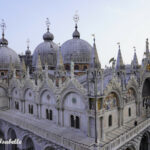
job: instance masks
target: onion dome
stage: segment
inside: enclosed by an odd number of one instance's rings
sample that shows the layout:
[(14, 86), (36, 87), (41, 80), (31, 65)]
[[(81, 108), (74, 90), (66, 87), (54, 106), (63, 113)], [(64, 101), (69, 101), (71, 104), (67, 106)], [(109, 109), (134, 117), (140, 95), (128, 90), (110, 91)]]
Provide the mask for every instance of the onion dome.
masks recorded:
[(0, 40), (0, 70), (8, 70), (10, 65), (10, 64), (17, 70), (21, 69), (20, 68), (20, 61), (19, 57), (15, 51), (8, 47), (8, 42), (6, 38), (5, 40), (4, 34), (4, 30), (6, 26), (4, 22), (3, 21), (1, 25), (2, 29), (2, 38)]
[(53, 34), (49, 32), (49, 28), (48, 27), (47, 31), (43, 36), (43, 40), (46, 41), (50, 41), (54, 40), (54, 38)]
[(6, 45), (7, 46), (8, 45), (8, 41), (4, 38), (4, 34), (2, 34), (2, 38), (0, 40), (0, 45)]
[(77, 23), (75, 26), (75, 30), (72, 35), (73, 38), (63, 43), (61, 47), (62, 53), (64, 64), (70, 64), (72, 60), (74, 63), (89, 64), (90, 64), (91, 56), (92, 47), (89, 43), (84, 40), (80, 39), (80, 32), (79, 34)]
[(49, 23), (50, 25), (48, 18), (47, 19), (47, 23), (46, 21), (47, 27), (47, 31), (43, 36), (43, 38), (44, 42), (40, 43), (35, 49), (33, 54), (32, 65), (35, 69), (38, 57), (39, 54), (40, 56), (42, 67), (44, 67), (46, 62), (48, 66), (49, 67), (54, 68), (56, 67), (57, 59), (57, 50), (60, 48), (53, 42), (54, 38), (54, 37), (52, 33), (50, 33), (49, 28)]
[(80, 34), (77, 29), (78, 27), (76, 23), (75, 27), (75, 31), (74, 31), (72, 36), (74, 37), (72, 38), (80, 38)]

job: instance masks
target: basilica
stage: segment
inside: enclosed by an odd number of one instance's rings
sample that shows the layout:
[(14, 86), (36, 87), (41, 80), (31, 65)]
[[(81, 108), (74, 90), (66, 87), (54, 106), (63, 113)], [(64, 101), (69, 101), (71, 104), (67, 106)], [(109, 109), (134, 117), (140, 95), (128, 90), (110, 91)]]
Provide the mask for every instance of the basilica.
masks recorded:
[(135, 50), (130, 64), (124, 64), (120, 43), (118, 43), (118, 57), (110, 59), (110, 67), (102, 68), (98, 55), (95, 37), (93, 34), (93, 43), (91, 44), (81, 38), (78, 26), (79, 17), (76, 15), (74, 16), (75, 26), (71, 39), (67, 40), (62, 45), (54, 43), (54, 36), (49, 26), (48, 18), (46, 22), (47, 27), (46, 31), (43, 35), (43, 41), (36, 46), (32, 55), (28, 41), (27, 49), (23, 55), (18, 55), (14, 50), (10, 48), (5, 35), (5, 23), (1, 22), (2, 32), (2, 36), (0, 40), (0, 139), (4, 141), (9, 140), (20, 140), (22, 144), (8, 144), (0, 143), (0, 150), (150, 150), (150, 59), (149, 42), (146, 38), (145, 49), (143, 50), (144, 56), (142, 62), (138, 62), (137, 55)]

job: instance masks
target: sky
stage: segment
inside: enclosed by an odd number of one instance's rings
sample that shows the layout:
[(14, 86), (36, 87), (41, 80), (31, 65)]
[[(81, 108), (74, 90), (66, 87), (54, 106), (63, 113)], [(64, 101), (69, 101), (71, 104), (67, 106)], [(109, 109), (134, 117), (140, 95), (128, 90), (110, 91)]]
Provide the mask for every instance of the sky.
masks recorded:
[(120, 42), (120, 45), (124, 63), (129, 64), (133, 58), (134, 51), (133, 47), (135, 46), (139, 62), (140, 64), (144, 55), (146, 38), (150, 38), (150, 0), (0, 0), (0, 20), (4, 19), (7, 27), (5, 32), (5, 36), (9, 43), (9, 47), (16, 51), (18, 54), (25, 53), (27, 45), (27, 39), (30, 38), (30, 49), (33, 54), (35, 48), (43, 41), (42, 37), (46, 30), (46, 23), (45, 25), (46, 18), (49, 18), (51, 24), (50, 26), (50, 30), (54, 35), (54, 42), (63, 44), (66, 41), (72, 38), (72, 34), (74, 30), (74, 25), (73, 16), (77, 10), (80, 19), (78, 23), (78, 29), (80, 33), (80, 37), (88, 42), (92, 45), (93, 43), (92, 34), (95, 34), (96, 40), (97, 49), (100, 61), (103, 68), (105, 65), (109, 66), (109, 60), (113, 57), (117, 58), (118, 48), (117, 42)]

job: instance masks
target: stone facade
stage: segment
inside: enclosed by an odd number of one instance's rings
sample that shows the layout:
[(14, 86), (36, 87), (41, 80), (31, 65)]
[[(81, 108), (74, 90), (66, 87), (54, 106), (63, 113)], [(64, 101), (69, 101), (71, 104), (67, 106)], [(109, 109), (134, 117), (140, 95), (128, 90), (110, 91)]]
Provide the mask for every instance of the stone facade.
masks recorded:
[[(131, 65), (124, 65), (120, 47), (120, 44), (119, 47), (117, 60), (115, 65), (115, 59), (111, 59), (112, 67), (103, 69), (101, 67), (97, 52), (95, 38), (92, 51), (89, 55), (90, 59), (89, 63), (82, 64), (88, 67), (81, 73), (81, 68), (78, 70), (74, 68), (77, 63), (73, 63), (71, 58), (70, 67), (66, 72), (61, 53), (61, 47), (56, 47), (60, 49), (56, 54), (60, 56), (55, 61), (57, 62), (53, 69), (49, 68), (49, 64), (48, 64), (40, 59), (40, 54), (44, 58), (41, 47), (39, 56), (37, 52), (36, 68), (35, 65), (33, 72), (30, 72), (32, 55), (30, 55), (30, 59), (29, 66), (23, 63), (21, 69), (16, 71), (16, 69), (12, 67), (8, 68), (8, 72), (6, 74), (7, 78), (0, 78), (0, 136), (3, 140), (16, 139), (20, 139), (23, 143), (18, 145), (8, 144), (6, 145), (0, 144), (0, 150), (66, 150), (64, 149), (73, 150), (150, 150), (150, 113), (149, 109), (150, 105), (150, 54), (148, 44), (148, 39), (146, 42), (146, 50), (145, 57), (139, 66), (135, 51)], [(51, 43), (54, 37), (50, 32), (48, 27), (48, 32), (43, 36), (47, 46)], [(74, 35), (74, 38), (79, 38), (79, 33), (76, 28)], [(3, 51), (4, 46), (2, 42), (1, 48)], [(78, 47), (81, 52), (83, 50)]]

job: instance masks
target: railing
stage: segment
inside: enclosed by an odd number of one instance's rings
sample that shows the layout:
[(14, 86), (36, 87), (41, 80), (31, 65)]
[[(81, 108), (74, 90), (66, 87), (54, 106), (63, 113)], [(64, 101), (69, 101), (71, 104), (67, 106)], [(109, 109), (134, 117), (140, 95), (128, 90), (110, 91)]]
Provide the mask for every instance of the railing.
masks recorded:
[[(59, 144), (59, 145), (63, 146), (69, 149), (76, 150), (92, 150), (94, 145), (88, 146), (90, 145), (83, 144), (72, 140), (56, 134), (51, 132), (50, 130), (44, 128), (44, 129), (35, 124), (35, 125), (22, 119), (16, 117), (12, 117), (8, 114), (2, 111), (0, 113), (0, 119), (4, 120), (13, 124), (19, 126), (24, 129), (30, 131), (36, 135), (40, 135), (40, 136), (57, 144), (58, 142)], [(131, 140), (145, 129), (150, 126), (150, 118), (140, 123), (139, 124), (128, 131), (122, 134), (115, 139), (111, 141), (110, 142), (105, 144), (101, 147), (98, 147), (102, 150), (110, 150), (116, 149), (120, 147), (125, 144)]]
[(150, 119), (148, 119), (144, 121), (139, 124), (135, 127), (134, 127), (130, 130), (124, 133), (117, 138), (113, 140), (107, 144), (105, 144), (102, 148), (102, 150), (107, 150), (116, 148), (114, 149), (116, 149), (123, 145), (132, 139), (138, 134), (148, 127), (150, 126)]
[(35, 125), (24, 120), (16, 117), (12, 117), (8, 114), (2, 111), (0, 113), (0, 119), (1, 119), (8, 122), (20, 127), (20, 128), (24, 128), (22, 129), (27, 130), (35, 134), (36, 135), (38, 135), (43, 138), (51, 141), (55, 143), (56, 144), (58, 144), (66, 148), (74, 150), (90, 150), (90, 149), (89, 145), (87, 145), (74, 141), (70, 139), (68, 139), (60, 135), (58, 135), (54, 133), (53, 133), (49, 130), (48, 129), (44, 129), (35, 124)]

